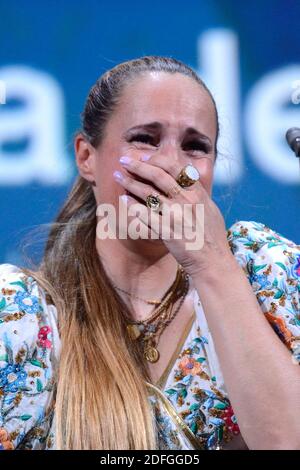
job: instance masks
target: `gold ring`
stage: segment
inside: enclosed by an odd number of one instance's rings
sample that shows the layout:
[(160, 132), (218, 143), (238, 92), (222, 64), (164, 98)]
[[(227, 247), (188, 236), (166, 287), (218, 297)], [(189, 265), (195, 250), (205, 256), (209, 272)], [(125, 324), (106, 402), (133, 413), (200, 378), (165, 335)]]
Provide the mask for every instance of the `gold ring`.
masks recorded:
[(183, 188), (189, 187), (190, 186), (200, 179), (200, 175), (198, 171), (193, 165), (189, 164), (182, 169), (176, 179), (176, 182)]
[(147, 207), (154, 211), (158, 211), (161, 205), (161, 201), (158, 194), (151, 194), (146, 197), (146, 203)]

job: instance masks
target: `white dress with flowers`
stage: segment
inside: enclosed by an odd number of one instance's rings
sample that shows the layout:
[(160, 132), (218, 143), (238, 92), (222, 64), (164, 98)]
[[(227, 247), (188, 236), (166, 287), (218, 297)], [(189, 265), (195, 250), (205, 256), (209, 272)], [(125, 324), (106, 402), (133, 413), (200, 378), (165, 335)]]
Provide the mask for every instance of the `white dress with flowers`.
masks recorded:
[[(55, 449), (55, 406), (54, 401), (55, 379), (60, 350), (60, 342), (57, 324), (57, 312), (55, 306), (47, 304), (45, 293), (34, 279), (24, 274), (17, 266), (10, 264), (1, 264), (0, 270), (0, 449)], [(182, 335), (176, 354), (157, 384), (148, 384), (149, 398), (156, 418), (157, 430), (157, 448), (174, 450), (199, 449), (239, 448), (241, 440), (239, 428), (232, 409), (213, 341), (197, 291), (193, 290), (194, 317)], [(297, 365), (300, 361), (300, 247), (261, 223), (244, 221), (233, 224), (227, 232), (229, 245), (238, 263), (243, 267), (259, 303), (263, 314), (278, 336), (291, 352), (291, 360)]]

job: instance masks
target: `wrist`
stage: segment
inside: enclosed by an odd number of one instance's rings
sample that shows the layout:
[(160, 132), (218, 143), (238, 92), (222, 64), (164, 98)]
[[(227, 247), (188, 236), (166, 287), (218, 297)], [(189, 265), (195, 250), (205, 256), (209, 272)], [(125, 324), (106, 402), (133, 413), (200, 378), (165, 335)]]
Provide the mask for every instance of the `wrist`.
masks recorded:
[(202, 283), (208, 283), (210, 284), (224, 278), (233, 276), (235, 273), (240, 275), (241, 271), (241, 268), (234, 256), (231, 252), (215, 258), (208, 258), (205, 262), (198, 265), (194, 267), (191, 271), (190, 275), (194, 283), (198, 282)]

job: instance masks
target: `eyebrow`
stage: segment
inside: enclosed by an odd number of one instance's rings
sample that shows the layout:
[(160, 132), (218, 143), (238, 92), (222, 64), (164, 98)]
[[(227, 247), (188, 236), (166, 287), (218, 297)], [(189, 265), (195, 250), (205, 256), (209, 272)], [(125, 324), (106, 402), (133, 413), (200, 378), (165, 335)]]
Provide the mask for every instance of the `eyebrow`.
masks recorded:
[[(156, 131), (161, 130), (163, 126), (160, 122), (156, 121), (148, 123), (147, 123), (131, 127), (125, 133), (125, 135), (132, 132), (133, 131), (142, 129), (152, 131)], [(188, 127), (185, 129), (185, 133), (189, 135), (194, 135), (210, 144), (212, 147), (212, 143), (210, 138), (196, 129), (192, 127)]]

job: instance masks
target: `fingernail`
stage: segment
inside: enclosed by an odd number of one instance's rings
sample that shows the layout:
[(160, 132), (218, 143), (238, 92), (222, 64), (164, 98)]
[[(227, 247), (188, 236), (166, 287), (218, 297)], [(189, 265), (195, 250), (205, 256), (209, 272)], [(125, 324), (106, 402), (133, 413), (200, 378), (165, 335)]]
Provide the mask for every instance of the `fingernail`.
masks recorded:
[(149, 160), (151, 156), (149, 155), (142, 155), (141, 160), (144, 161), (148, 161)]
[(121, 180), (123, 179), (123, 175), (118, 171), (114, 171), (113, 174), (113, 175), (116, 180)]
[(127, 164), (131, 162), (132, 160), (133, 159), (127, 156), (121, 156), (119, 160), (121, 164)]
[(126, 195), (121, 195), (120, 198), (126, 205), (128, 202), (128, 196)]

